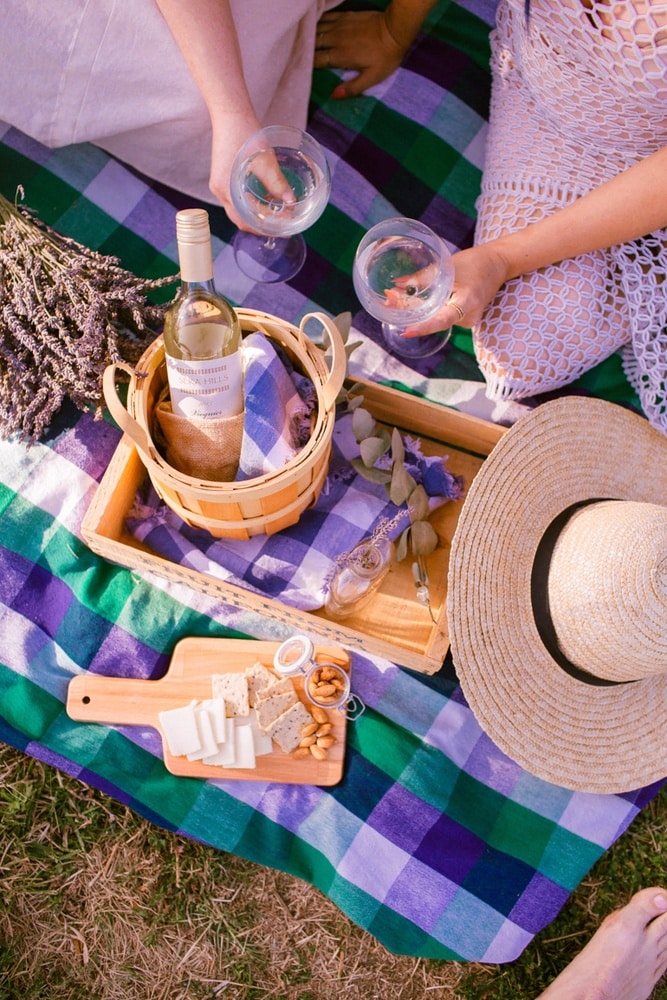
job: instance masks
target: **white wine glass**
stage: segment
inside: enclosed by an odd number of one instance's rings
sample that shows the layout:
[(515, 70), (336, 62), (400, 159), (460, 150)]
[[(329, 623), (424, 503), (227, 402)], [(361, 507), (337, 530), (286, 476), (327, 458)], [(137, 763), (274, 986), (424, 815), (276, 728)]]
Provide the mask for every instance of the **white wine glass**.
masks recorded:
[(295, 127), (272, 125), (259, 130), (246, 141), (235, 157), (231, 173), (231, 194), (233, 203), (239, 215), (253, 231), (238, 230), (233, 241), (236, 262), (240, 269), (255, 281), (266, 282), (284, 281), (294, 276), (302, 266), (306, 256), (306, 245), (301, 233), (308, 228), (320, 217), (329, 199), (331, 183), (327, 157), (321, 145), (309, 134)]
[(431, 318), (449, 298), (453, 287), (454, 269), (450, 253), (442, 239), (425, 224), (410, 218), (397, 217), (384, 220), (369, 229), (358, 246), (353, 267), (353, 282), (358, 298), (368, 313), (381, 321), (384, 341), (392, 353), (407, 358), (421, 358), (434, 354), (445, 345), (451, 334), (451, 329), (427, 335), (407, 338), (401, 335), (405, 328)]

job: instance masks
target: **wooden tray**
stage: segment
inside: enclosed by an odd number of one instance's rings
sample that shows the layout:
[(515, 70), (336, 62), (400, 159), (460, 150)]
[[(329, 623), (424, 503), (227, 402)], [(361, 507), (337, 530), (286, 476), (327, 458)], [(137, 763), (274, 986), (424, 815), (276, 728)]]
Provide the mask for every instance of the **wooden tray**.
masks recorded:
[[(249, 610), (285, 626), (285, 637), (295, 631), (318, 635), (325, 641), (385, 658), (401, 666), (429, 674), (439, 670), (449, 647), (446, 605), (449, 550), (462, 502), (448, 502), (432, 514), (431, 521), (440, 538), (440, 546), (428, 559), (432, 616), (417, 600), (410, 559), (394, 565), (370, 604), (360, 613), (340, 621), (330, 620), (323, 611), (305, 612), (161, 557), (130, 535), (124, 523), (146, 474), (130, 437), (123, 436), (82, 523), (82, 534), (91, 549), (104, 557), (129, 568), (151, 572), (189, 586), (233, 607)], [(463, 476), (467, 488), (486, 457), (505, 432), (505, 428), (375, 383), (355, 379), (363, 388), (364, 404), (378, 420), (420, 438), (424, 454), (446, 455), (452, 472)]]
[[(347, 720), (339, 710), (327, 710), (336, 741), (323, 762), (312, 758), (295, 758), (282, 752), (275, 744), (273, 753), (258, 757), (255, 769), (229, 768), (208, 765), (170, 754), (157, 713), (185, 705), (194, 699), (203, 700), (212, 697), (212, 674), (241, 671), (258, 661), (270, 668), (279, 643), (241, 639), (187, 638), (176, 644), (167, 673), (157, 680), (110, 677), (84, 673), (71, 680), (68, 687), (66, 710), (71, 719), (80, 721), (151, 726), (159, 732), (162, 738), (165, 766), (174, 775), (223, 780), (250, 780), (326, 786), (337, 784), (342, 777)], [(315, 660), (336, 662), (349, 671), (349, 654), (339, 647), (316, 645)], [(293, 678), (297, 692), (306, 704), (301, 678)]]

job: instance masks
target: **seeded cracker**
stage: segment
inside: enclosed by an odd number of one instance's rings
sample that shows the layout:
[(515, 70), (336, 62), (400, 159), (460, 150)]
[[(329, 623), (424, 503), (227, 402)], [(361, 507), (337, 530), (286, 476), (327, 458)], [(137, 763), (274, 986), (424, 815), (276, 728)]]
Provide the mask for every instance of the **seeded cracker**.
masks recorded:
[(250, 710), (247, 677), (242, 673), (227, 673), (225, 674), (213, 674), (212, 679), (212, 688), (213, 698), (224, 698), (227, 717), (248, 716)]
[(295, 690), (285, 692), (276, 694), (259, 701), (255, 709), (259, 726), (263, 732), (267, 732), (269, 727), (279, 716), (293, 705), (298, 699)]
[(276, 681), (276, 675), (259, 661), (258, 661), (250, 667), (246, 668), (245, 673), (248, 682), (249, 700), (250, 707), (254, 707), (263, 691)]
[(297, 702), (284, 712), (268, 727), (267, 732), (271, 737), (285, 753), (290, 753), (298, 747), (302, 737), (303, 726), (313, 722), (312, 716), (301, 701)]

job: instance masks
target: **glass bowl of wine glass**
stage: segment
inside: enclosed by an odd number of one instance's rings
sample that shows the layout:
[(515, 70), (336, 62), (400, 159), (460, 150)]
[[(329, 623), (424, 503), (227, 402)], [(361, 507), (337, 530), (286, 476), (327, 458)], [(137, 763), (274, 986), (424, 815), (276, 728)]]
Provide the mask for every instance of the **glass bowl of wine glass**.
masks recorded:
[(295, 127), (272, 125), (259, 130), (246, 141), (235, 157), (231, 173), (231, 197), (237, 212), (252, 231), (238, 230), (232, 242), (236, 261), (242, 272), (256, 281), (267, 282), (285, 281), (294, 276), (302, 266), (306, 256), (306, 246), (302, 233), (320, 217), (329, 199), (331, 182), (327, 157), (321, 145), (309, 134)]
[(453, 288), (454, 270), (450, 253), (443, 240), (426, 225), (417, 220), (403, 217), (385, 219), (369, 229), (358, 246), (353, 269), (354, 288), (361, 303), (368, 313), (381, 321), (384, 342), (392, 353), (407, 358), (427, 357), (441, 349), (449, 338), (452, 329), (417, 337), (403, 338), (402, 331), (433, 316), (448, 299)]

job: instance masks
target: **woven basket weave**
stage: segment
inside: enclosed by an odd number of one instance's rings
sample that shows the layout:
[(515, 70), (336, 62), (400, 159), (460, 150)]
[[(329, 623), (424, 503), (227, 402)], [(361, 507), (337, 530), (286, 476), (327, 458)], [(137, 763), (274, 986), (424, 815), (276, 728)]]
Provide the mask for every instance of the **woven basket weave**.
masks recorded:
[[(313, 313), (303, 318), (300, 328), (269, 314), (241, 309), (238, 313), (243, 333), (261, 332), (281, 345), (296, 368), (312, 380), (317, 401), (311, 438), (294, 458), (279, 469), (256, 478), (237, 482), (213, 482), (188, 476), (168, 464), (155, 446), (152, 432), (153, 410), (167, 381), (163, 340), (158, 337), (144, 354), (134, 369), (121, 363), (108, 366), (104, 373), (103, 390), (109, 411), (123, 431), (130, 436), (158, 494), (188, 525), (208, 530), (214, 537), (246, 540), (257, 534), (272, 534), (296, 523), (303, 512), (317, 500), (328, 471), (335, 414), (335, 402), (346, 374), (346, 356), (344, 344), (336, 325), (325, 314)], [(323, 353), (303, 331), (308, 320), (317, 320), (326, 330), (331, 350), (329, 367)], [(116, 378), (120, 368), (131, 375), (126, 407), (121, 401), (116, 390)]]

